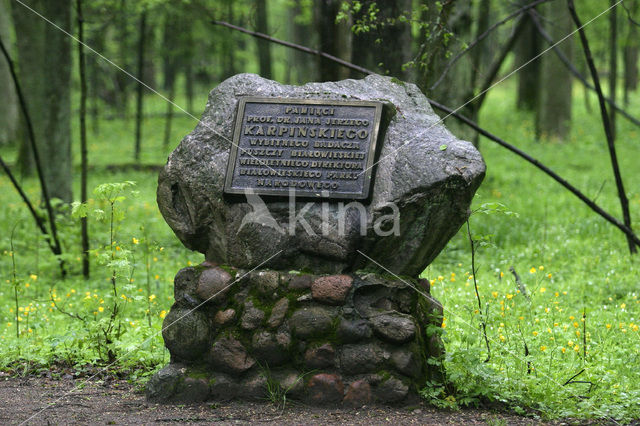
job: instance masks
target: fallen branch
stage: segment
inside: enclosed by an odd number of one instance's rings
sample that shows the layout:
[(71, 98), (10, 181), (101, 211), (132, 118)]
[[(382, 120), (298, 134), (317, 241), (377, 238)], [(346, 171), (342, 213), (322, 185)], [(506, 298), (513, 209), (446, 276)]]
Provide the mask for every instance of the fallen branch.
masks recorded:
[(482, 135), (495, 142), (537, 167), (576, 196), (595, 212), (619, 229), (638, 246), (640, 246), (640, 238), (634, 234), (633, 230), (607, 212), (591, 200), (573, 185), (536, 159), (514, 146), (495, 135), (482, 128), (474, 122), (463, 116), (455, 112), (451, 109), (432, 100), (429, 100), (430, 104), (435, 108), (440, 110), (454, 117), (475, 130)]
[[(568, 0), (568, 8), (572, 18), (577, 28), (587, 63), (590, 70), (596, 91), (598, 95), (600, 109), (609, 152), (617, 189), (622, 211), (625, 226), (631, 229), (631, 222), (628, 199), (625, 192), (617, 158), (615, 146), (614, 133), (610, 123), (601, 87), (597, 70), (594, 63), (588, 41), (574, 6), (573, 0)], [(627, 233), (627, 237), (630, 253), (633, 254), (637, 252), (634, 242)]]

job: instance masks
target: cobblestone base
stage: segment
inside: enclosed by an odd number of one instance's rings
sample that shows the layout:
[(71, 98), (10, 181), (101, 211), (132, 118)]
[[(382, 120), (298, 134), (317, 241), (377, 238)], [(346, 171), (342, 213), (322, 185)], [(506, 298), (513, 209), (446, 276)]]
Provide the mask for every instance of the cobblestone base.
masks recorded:
[(175, 302), (165, 319), (163, 337), (171, 355), (171, 363), (156, 374), (147, 384), (148, 400), (163, 402), (195, 402), (207, 400), (266, 398), (286, 392), (288, 398), (299, 399), (312, 404), (341, 404), (353, 406), (375, 403), (407, 403), (415, 399), (427, 380), (442, 380), (441, 363), (443, 348), (438, 332), (442, 323), (442, 305), (429, 295), (429, 283), (424, 280), (406, 280), (428, 297), (423, 296), (402, 281), (374, 274), (360, 273), (324, 276), (265, 270), (250, 272), (206, 264), (183, 269), (175, 277)]

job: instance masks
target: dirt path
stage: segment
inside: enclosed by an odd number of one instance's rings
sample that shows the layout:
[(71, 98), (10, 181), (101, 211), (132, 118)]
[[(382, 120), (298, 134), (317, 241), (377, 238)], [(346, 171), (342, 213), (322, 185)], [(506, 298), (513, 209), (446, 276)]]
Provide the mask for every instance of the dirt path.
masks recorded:
[(82, 381), (70, 378), (58, 380), (42, 378), (28, 378), (24, 379), (0, 377), (0, 425), (27, 423), (31, 425), (65, 424), (178, 424), (182, 423), (197, 424), (235, 424), (262, 423), (299, 425), (320, 424), (411, 424), (432, 425), (455, 424), (507, 424), (512, 425), (539, 424), (535, 420), (507, 414), (478, 410), (468, 410), (452, 412), (436, 410), (425, 406), (406, 408), (376, 407), (364, 407), (360, 409), (316, 408), (298, 404), (288, 404), (285, 410), (279, 410), (267, 402), (248, 403), (244, 402), (206, 403), (186, 406), (176, 405), (160, 405), (147, 403), (143, 395), (126, 382), (113, 380), (107, 383), (91, 384), (66, 394)]

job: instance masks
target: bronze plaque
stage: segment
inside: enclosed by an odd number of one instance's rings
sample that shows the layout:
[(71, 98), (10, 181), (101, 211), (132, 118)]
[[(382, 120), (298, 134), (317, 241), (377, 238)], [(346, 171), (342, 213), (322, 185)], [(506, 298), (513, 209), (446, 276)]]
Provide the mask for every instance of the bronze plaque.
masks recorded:
[(372, 173), (372, 168), (382, 109), (381, 102), (365, 101), (340, 101), (276, 98), (242, 97), (239, 102), (225, 183), (224, 192), (232, 194), (244, 194), (246, 190), (252, 190), (254, 194), (287, 196), (292, 187), (297, 196), (328, 198), (364, 199), (368, 197)]

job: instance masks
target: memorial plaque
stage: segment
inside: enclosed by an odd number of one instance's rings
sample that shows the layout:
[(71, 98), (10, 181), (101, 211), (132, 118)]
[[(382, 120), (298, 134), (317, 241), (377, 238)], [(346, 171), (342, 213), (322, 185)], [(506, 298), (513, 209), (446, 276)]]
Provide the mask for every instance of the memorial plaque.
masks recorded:
[(369, 193), (373, 162), (380, 121), (382, 106), (381, 102), (365, 101), (337, 101), (279, 98), (242, 97), (239, 102), (225, 182), (224, 192), (232, 194), (243, 194), (250, 189), (254, 194), (287, 196), (292, 187), (298, 196), (332, 198), (365, 199)]

